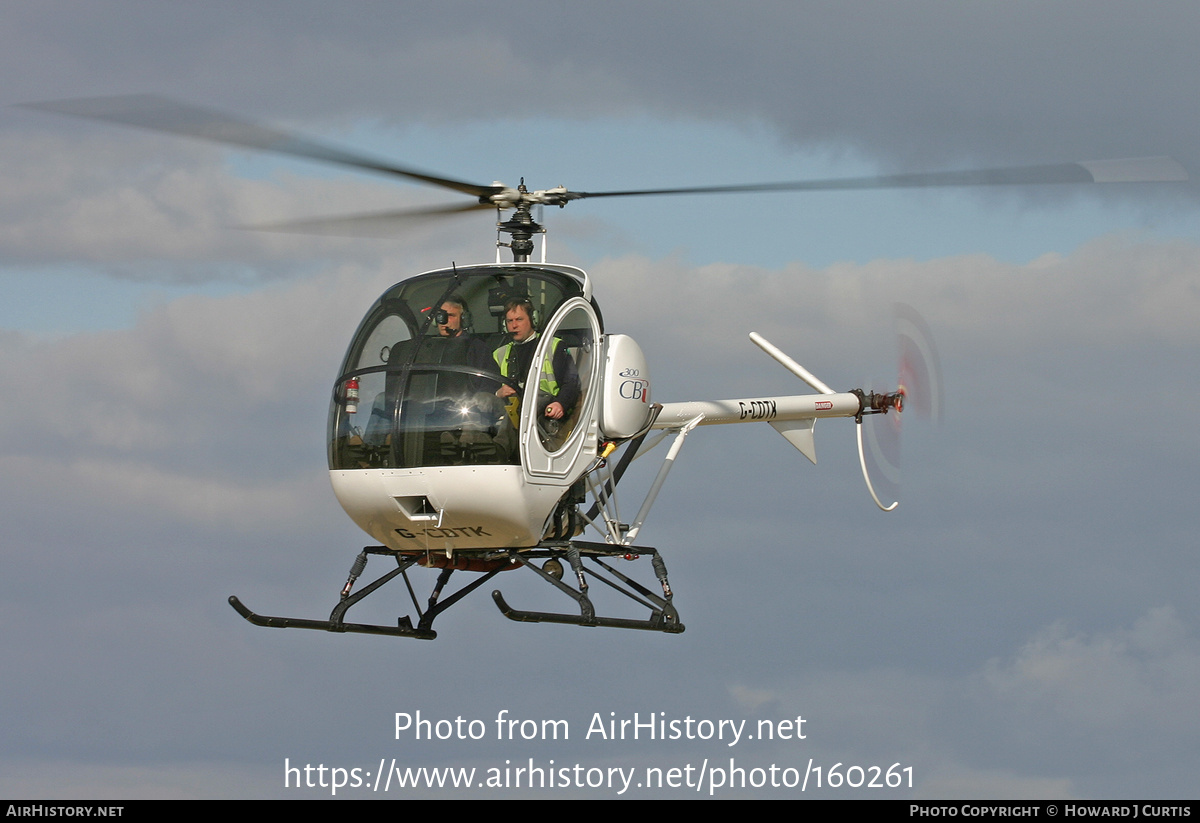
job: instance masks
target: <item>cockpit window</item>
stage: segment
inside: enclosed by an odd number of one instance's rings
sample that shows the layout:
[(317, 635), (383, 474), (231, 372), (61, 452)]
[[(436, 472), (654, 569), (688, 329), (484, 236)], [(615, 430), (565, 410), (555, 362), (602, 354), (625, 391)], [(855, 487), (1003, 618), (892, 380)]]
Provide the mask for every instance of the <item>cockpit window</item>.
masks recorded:
[(517, 464), (516, 434), (496, 393), (500, 380), (468, 368), (449, 366), (442, 368), (422, 368), (393, 372), (382, 368), (357, 375), (359, 403), (349, 409), (344, 402), (334, 416), (336, 428), (330, 446), (331, 469), (380, 468), (412, 468), (430, 466)]
[(388, 290), (371, 309), (351, 343), (334, 391), (329, 424), (329, 462), (332, 469), (387, 468), (518, 463), (517, 432), (498, 394), (504, 382), (494, 352), (511, 339), (505, 331), (504, 304), (515, 298), (527, 299), (534, 307), (536, 323), (551, 316), (564, 301), (582, 293), (579, 281), (563, 273), (537, 267), (488, 266), (446, 270), (410, 279)]
[(582, 309), (575, 309), (568, 314), (563, 323), (554, 330), (553, 339), (543, 356), (540, 366), (537, 415), (539, 435), (547, 451), (556, 452), (570, 439), (579, 418), (579, 412), (586, 404), (586, 391), (592, 367), (593, 345), (592, 333), (586, 312)]
[(353, 366), (354, 369), (363, 369), (387, 365), (390, 359), (391, 351), (401, 343), (410, 339), (410, 331), (404, 319), (396, 314), (385, 314), (367, 335), (356, 362)]

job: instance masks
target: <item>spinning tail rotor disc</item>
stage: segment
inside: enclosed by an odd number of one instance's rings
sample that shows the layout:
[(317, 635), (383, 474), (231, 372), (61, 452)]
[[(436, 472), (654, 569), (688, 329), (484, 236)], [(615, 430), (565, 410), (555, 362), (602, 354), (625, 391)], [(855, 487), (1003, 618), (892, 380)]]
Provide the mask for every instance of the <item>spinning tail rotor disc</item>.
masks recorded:
[(943, 405), (940, 363), (932, 334), (923, 318), (915, 309), (904, 304), (896, 303), (894, 308), (899, 359), (898, 368), (900, 390), (905, 394), (905, 411), (914, 411), (918, 417), (940, 423)]
[(932, 335), (925, 321), (915, 309), (903, 304), (894, 304), (898, 354), (898, 386), (903, 398), (902, 404), (892, 412), (865, 415), (858, 421), (857, 430), (860, 463), (869, 492), (880, 509), (891, 512), (898, 505), (901, 479), (901, 412), (915, 413), (916, 417), (940, 422), (943, 405), (940, 364)]

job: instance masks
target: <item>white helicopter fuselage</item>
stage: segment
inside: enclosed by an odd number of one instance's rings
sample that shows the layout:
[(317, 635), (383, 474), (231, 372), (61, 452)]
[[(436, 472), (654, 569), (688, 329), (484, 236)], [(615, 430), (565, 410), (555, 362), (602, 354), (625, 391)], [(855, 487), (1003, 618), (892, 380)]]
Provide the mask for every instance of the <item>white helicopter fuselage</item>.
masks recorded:
[[(330, 477), (336, 495), (349, 516), (370, 535), (388, 548), (446, 553), (535, 546), (544, 538), (548, 521), (573, 486), (597, 461), (597, 448), (606, 437), (624, 439), (646, 427), (651, 412), (648, 371), (640, 349), (628, 336), (604, 336), (586, 274), (570, 267), (502, 264), (434, 271), (395, 286), (376, 302), (354, 338), (336, 389), (330, 420)], [(513, 376), (526, 395), (515, 409), (507, 409), (498, 396), (503, 382), (499, 359), (512, 338), (504, 333), (504, 304), (516, 298), (533, 304), (538, 332), (528, 345), (536, 347), (529, 375)], [(547, 418), (544, 379), (557, 358), (570, 357), (577, 398), (560, 421)], [(430, 315), (450, 298), (463, 302), (468, 317), (480, 318), (468, 332), (470, 345), (439, 337)]]
[(453, 466), (412, 469), (372, 469), (329, 472), (336, 496), (351, 519), (378, 542), (396, 550), (416, 549), (453, 555), (454, 551), (533, 546), (541, 540), (546, 522), (564, 492), (564, 487), (529, 481), (520, 466)]
[[(864, 406), (860, 393), (835, 393), (758, 336), (754, 342), (817, 389), (817, 394), (653, 404), (649, 366), (638, 344), (626, 335), (605, 335), (586, 273), (566, 266), (494, 264), (429, 272), (390, 288), (371, 309), (352, 343), (335, 391), (330, 418), (330, 478), (337, 498), (349, 516), (380, 544), (397, 551), (442, 554), (535, 547), (547, 540), (571, 538), (583, 527), (575, 509), (589, 491), (600, 502), (587, 520), (610, 543), (625, 545), (634, 538), (686, 434), (698, 425), (767, 421), (814, 463), (813, 428), (816, 418), (859, 416)], [(610, 511), (606, 459), (621, 444), (650, 447), (673, 431), (677, 438), (632, 528)], [(513, 345), (504, 330), (505, 307), (516, 301), (534, 306), (536, 334), (527, 343), (533, 350), (526, 375), (503, 376), (501, 362)], [(461, 305), (466, 319), (478, 318), (453, 339), (440, 335), (432, 316), (445, 304)], [(564, 388), (559, 381), (571, 381), (573, 398), (561, 419), (551, 419), (546, 408)], [(500, 398), (505, 381), (522, 389), (520, 404), (508, 409)], [(651, 443), (642, 442), (652, 428), (664, 432)]]

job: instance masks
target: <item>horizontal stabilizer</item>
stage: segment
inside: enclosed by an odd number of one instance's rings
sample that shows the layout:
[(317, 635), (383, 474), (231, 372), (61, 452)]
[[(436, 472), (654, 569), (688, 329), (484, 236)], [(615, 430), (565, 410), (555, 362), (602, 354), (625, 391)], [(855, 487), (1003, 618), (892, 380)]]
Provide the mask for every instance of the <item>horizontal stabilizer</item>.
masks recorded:
[(769, 424), (786, 438), (789, 442), (814, 464), (818, 463), (815, 452), (814, 427), (816, 422), (815, 418), (787, 421), (774, 421)]

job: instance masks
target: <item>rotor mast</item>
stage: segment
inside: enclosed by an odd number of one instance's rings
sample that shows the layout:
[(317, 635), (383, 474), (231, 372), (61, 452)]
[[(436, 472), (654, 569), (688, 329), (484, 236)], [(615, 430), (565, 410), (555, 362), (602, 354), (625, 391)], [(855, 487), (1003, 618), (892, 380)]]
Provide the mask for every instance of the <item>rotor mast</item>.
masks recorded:
[[(512, 206), (514, 213), (508, 220), (497, 222), (497, 247), (510, 247), (513, 257), (513, 262), (528, 262), (534, 248), (533, 235), (545, 233), (545, 227), (532, 218), (532, 206), (536, 201), (528, 196), (529, 192), (524, 182), (523, 177), (517, 189), (518, 196)], [(506, 243), (500, 239), (501, 232), (510, 235), (511, 241)], [(498, 211), (504, 207), (497, 203)]]

